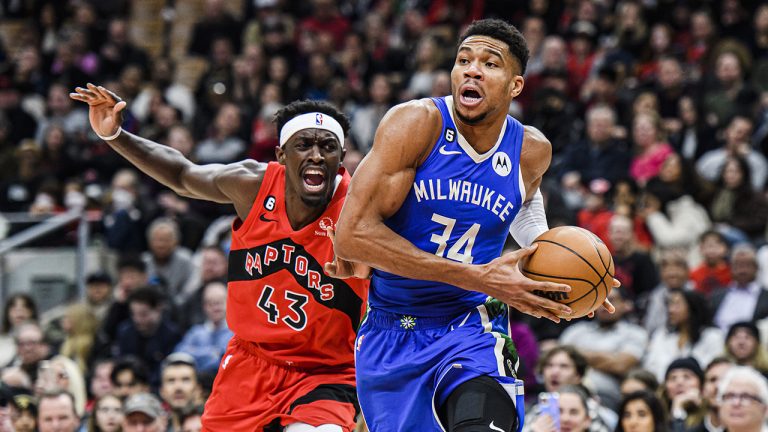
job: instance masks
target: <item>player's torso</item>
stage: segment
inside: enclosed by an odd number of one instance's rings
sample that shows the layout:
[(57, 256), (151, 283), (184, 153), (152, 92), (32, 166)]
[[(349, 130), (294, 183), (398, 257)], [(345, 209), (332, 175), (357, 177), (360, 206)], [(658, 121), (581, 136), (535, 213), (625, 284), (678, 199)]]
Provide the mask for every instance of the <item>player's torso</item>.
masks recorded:
[[(384, 223), (421, 249), (445, 258), (471, 264), (485, 264), (499, 256), (508, 234), (510, 224), (519, 210), (524, 194), (519, 167), (519, 159), (524, 130), (520, 123), (509, 116), (495, 147), (480, 156), (459, 134), (451, 114), (451, 98), (434, 99), (442, 115), (443, 133), (424, 163), (417, 169), (413, 185), (400, 209)], [(372, 283), (371, 306), (394, 312), (425, 316), (450, 315), (482, 303), (486, 296), (480, 293), (467, 291), (454, 286), (427, 281), (406, 279), (389, 273), (376, 271)]]
[(357, 279), (340, 280), (331, 278), (324, 273), (323, 265), (334, 258), (332, 243), (324, 230), (328, 226), (335, 227), (350, 178), (345, 174), (325, 212), (316, 221), (297, 231), (293, 230), (287, 217), (284, 198), (285, 182), (283, 166), (273, 163), (268, 168), (260, 191), (246, 220), (239, 226), (233, 226), (233, 237), (229, 260), (229, 272), (227, 318), (229, 326), (240, 338), (255, 344), (265, 356), (279, 362), (300, 367), (345, 367), (353, 365), (353, 351), (354, 337), (364, 310), (368, 281)]

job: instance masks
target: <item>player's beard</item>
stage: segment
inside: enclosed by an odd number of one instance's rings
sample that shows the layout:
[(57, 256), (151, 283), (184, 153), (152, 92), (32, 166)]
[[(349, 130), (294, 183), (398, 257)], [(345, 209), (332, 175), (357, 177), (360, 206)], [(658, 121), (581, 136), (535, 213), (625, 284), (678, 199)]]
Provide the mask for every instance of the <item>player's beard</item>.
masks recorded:
[(331, 190), (326, 191), (323, 195), (318, 195), (308, 196), (302, 195), (301, 198), (302, 202), (309, 207), (323, 207), (327, 206), (331, 199)]
[(462, 123), (469, 125), (475, 125), (481, 122), (488, 116), (488, 112), (482, 113), (474, 117), (467, 117), (460, 113), (458, 109), (455, 111), (457, 116)]

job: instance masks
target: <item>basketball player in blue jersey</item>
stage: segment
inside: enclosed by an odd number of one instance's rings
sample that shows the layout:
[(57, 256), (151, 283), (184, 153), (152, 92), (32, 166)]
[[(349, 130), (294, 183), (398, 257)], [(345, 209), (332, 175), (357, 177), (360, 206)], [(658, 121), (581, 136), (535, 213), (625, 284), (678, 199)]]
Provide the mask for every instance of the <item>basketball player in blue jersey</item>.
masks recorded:
[(514, 381), (518, 360), (514, 345), (508, 336), (507, 304), (536, 317), (558, 321), (571, 313), (568, 307), (532, 293), (538, 291), (568, 292), (569, 286), (530, 280), (521, 274), (517, 262), (535, 251), (535, 245), (501, 256), (508, 232), (524, 247), (547, 229), (542, 197), (538, 189), (551, 158), (551, 145), (537, 129), (524, 126), (507, 114), (509, 103), (521, 92), (528, 51), (524, 38), (516, 28), (500, 20), (484, 20), (473, 23), (461, 37), (452, 74), (452, 96), (414, 101), (394, 107), (380, 123), (372, 150), (355, 173), (338, 225), (335, 252), (343, 260), (365, 264), (374, 268), (367, 319), (360, 328), (355, 346), (358, 392), (363, 414), (371, 432), (416, 431), (512, 431), (518, 426)]

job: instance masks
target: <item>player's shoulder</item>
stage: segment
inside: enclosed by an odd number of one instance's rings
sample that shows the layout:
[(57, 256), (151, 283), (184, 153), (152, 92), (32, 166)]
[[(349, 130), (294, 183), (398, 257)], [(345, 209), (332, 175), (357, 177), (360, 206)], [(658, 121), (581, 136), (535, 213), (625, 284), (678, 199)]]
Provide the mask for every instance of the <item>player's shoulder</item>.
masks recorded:
[(399, 122), (406, 121), (424, 125), (428, 122), (434, 122), (440, 119), (440, 111), (431, 99), (426, 98), (422, 99), (416, 99), (404, 102), (396, 105), (389, 110), (387, 114), (388, 117), (396, 118)]
[(396, 153), (411, 161), (416, 165), (420, 165), (429, 153), (433, 145), (440, 136), (442, 127), (442, 118), (439, 110), (430, 99), (418, 99), (399, 104), (391, 108), (387, 113), (380, 124), (374, 144), (374, 152), (383, 152)]
[(525, 145), (537, 150), (543, 150), (551, 152), (551, 143), (541, 131), (535, 127), (530, 125), (524, 125), (524, 139)]

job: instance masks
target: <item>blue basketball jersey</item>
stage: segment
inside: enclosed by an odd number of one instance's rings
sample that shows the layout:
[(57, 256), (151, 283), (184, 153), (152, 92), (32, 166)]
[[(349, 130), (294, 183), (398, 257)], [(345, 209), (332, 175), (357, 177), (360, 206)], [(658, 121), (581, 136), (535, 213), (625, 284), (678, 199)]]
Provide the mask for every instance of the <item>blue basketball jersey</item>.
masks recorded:
[[(525, 193), (519, 166), (520, 154), (524, 133), (524, 125), (508, 115), (494, 148), (483, 154), (478, 154), (458, 131), (453, 120), (452, 96), (442, 98), (432, 98), (441, 113), (443, 128), (441, 136), (422, 165), (417, 169), (413, 185), (400, 209), (385, 221), (386, 225), (421, 249), (448, 259), (471, 264), (485, 264), (500, 256), (512, 221), (519, 210)], [(389, 312), (410, 314), (416, 316), (449, 316), (461, 313), (484, 302), (487, 295), (432, 281), (409, 279), (375, 269), (369, 295), (370, 306)]]

